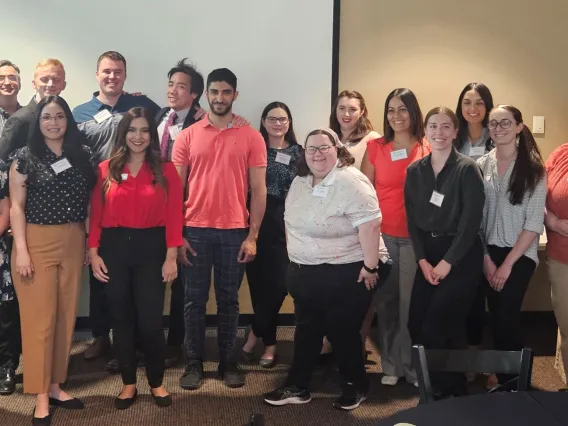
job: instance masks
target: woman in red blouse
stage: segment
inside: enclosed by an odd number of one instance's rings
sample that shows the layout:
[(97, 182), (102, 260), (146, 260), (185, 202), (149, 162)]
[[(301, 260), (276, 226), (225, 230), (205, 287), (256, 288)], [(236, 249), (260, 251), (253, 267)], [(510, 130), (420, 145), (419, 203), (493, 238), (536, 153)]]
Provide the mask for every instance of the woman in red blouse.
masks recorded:
[(89, 240), (89, 254), (94, 276), (101, 282), (107, 283), (106, 292), (112, 316), (114, 345), (124, 386), (115, 403), (116, 408), (125, 409), (131, 406), (137, 396), (136, 379), (135, 341), (137, 332), (146, 358), (146, 373), (153, 397), (158, 407), (171, 405), (171, 397), (162, 385), (164, 373), (165, 342), (162, 326), (162, 316), (166, 283), (173, 281), (177, 276), (177, 248), (182, 245), (182, 194), (181, 183), (173, 163), (161, 160), (158, 136), (156, 125), (149, 111), (143, 108), (133, 108), (125, 114), (118, 126), (116, 144), (110, 158), (99, 165), (97, 183), (92, 195)]
[(568, 370), (568, 143), (560, 146), (553, 151), (546, 162), (547, 182), (547, 190), (545, 223), (547, 232), (547, 262), (549, 278), (551, 285), (551, 297), (553, 308), (559, 328), (558, 341), (557, 367), (562, 379), (566, 382), (566, 374)]

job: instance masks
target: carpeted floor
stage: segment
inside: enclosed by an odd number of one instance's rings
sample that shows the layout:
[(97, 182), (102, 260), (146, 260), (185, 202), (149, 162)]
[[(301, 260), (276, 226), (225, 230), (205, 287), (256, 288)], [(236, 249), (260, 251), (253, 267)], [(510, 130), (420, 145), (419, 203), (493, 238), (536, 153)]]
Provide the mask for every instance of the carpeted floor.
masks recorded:
[[(368, 367), (372, 383), (372, 391), (368, 400), (358, 409), (348, 413), (333, 409), (332, 403), (339, 393), (337, 374), (333, 369), (322, 369), (315, 374), (312, 384), (313, 402), (303, 406), (269, 407), (262, 402), (261, 395), (277, 386), (283, 379), (292, 354), (293, 327), (280, 327), (278, 336), (279, 343), (280, 364), (272, 370), (265, 370), (256, 365), (246, 365), (247, 384), (239, 389), (228, 389), (216, 377), (216, 341), (214, 329), (208, 330), (207, 349), (210, 360), (205, 364), (206, 378), (203, 386), (198, 391), (185, 391), (178, 387), (178, 380), (183, 371), (182, 366), (166, 371), (165, 387), (173, 394), (173, 406), (161, 410), (152, 401), (144, 375), (144, 369), (139, 369), (139, 399), (129, 410), (119, 411), (114, 408), (113, 400), (121, 389), (120, 377), (103, 371), (103, 360), (84, 362), (82, 355), (90, 336), (87, 332), (76, 333), (70, 368), (70, 376), (65, 389), (85, 402), (87, 409), (75, 412), (56, 409), (52, 424), (61, 426), (130, 425), (152, 426), (157, 425), (207, 425), (240, 426), (246, 424), (252, 413), (263, 413), (267, 426), (294, 425), (374, 425), (377, 421), (397, 412), (416, 405), (418, 390), (404, 382), (392, 388), (380, 385), (380, 362), (374, 345), (370, 343), (368, 349), (373, 350)], [(554, 391), (563, 386), (553, 366), (555, 330), (550, 324), (533, 324), (527, 328), (527, 346), (534, 347), (536, 355), (533, 371), (533, 385), (540, 389)], [(0, 398), (0, 426), (30, 425), (35, 398), (23, 394), (20, 384), (15, 395)], [(240, 334), (241, 340), (245, 332), (241, 328)], [(474, 385), (473, 393), (481, 388)]]

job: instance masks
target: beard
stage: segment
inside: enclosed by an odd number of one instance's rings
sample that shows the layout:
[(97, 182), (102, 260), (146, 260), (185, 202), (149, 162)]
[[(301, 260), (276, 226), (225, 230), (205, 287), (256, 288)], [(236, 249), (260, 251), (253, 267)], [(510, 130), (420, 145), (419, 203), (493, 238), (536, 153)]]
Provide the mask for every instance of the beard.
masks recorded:
[(220, 116), (218, 117), (223, 117), (230, 113), (232, 108), (232, 103), (226, 105), (209, 103), (210, 109), (211, 112), (215, 115)]

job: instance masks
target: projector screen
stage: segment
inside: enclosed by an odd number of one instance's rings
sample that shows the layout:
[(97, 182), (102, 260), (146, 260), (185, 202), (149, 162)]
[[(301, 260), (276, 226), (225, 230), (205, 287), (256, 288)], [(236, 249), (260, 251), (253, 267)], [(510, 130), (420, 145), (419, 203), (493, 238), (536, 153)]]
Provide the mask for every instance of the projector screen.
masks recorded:
[[(310, 129), (328, 124), (332, 84), (333, 0), (291, 0), (281, 1), (255, 0), (173, 0), (166, 2), (142, 0), (121, 0), (106, 4), (91, 1), (55, 0), (44, 1), (40, 11), (35, 0), (19, 0), (10, 4), (10, 19), (5, 19), (2, 28), (3, 36), (11, 41), (3, 44), (1, 58), (10, 60), (20, 67), (22, 79), (20, 103), (27, 104), (34, 93), (31, 84), (35, 64), (47, 57), (60, 59), (66, 68), (67, 87), (62, 95), (72, 107), (89, 100), (98, 88), (95, 76), (97, 57), (106, 50), (115, 50), (127, 57), (126, 91), (144, 93), (161, 106), (166, 106), (167, 72), (180, 59), (188, 57), (205, 77), (214, 68), (228, 67), (237, 75), (239, 96), (234, 105), (234, 112), (246, 118), (258, 129), (261, 111), (269, 102), (277, 100), (287, 103), (292, 112), (297, 137), (301, 140)], [(200, 104), (208, 110), (206, 98), (202, 96)]]

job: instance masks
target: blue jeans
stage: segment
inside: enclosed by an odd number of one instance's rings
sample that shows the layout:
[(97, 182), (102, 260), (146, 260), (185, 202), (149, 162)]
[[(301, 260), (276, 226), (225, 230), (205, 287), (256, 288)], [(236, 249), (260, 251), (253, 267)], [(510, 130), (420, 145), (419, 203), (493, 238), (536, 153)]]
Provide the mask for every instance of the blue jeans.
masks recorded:
[(244, 276), (245, 264), (237, 262), (238, 254), (242, 243), (248, 235), (248, 229), (221, 229), (184, 227), (184, 237), (198, 254), (194, 257), (187, 253), (192, 266), (183, 266), (182, 276), (185, 293), (184, 317), (185, 321), (185, 348), (189, 360), (202, 360), (204, 350), (206, 322), (206, 309), (211, 281), (211, 272), (214, 267), (214, 283), (218, 315), (218, 341), (220, 362), (236, 361), (235, 349), (239, 312), (238, 292)]

